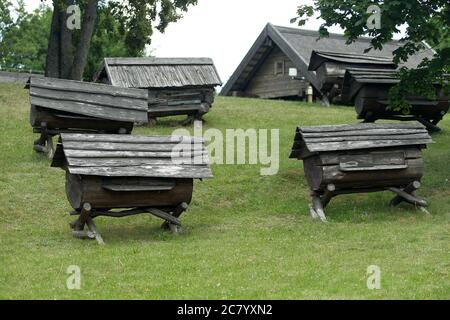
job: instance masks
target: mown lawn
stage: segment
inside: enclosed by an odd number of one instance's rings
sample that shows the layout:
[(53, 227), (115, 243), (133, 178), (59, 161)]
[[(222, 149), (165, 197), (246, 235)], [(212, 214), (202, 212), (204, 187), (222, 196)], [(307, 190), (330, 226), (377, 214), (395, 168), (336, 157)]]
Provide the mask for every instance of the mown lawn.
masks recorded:
[[(444, 133), (434, 135), (435, 144), (425, 151), (426, 173), (420, 194), (430, 200), (431, 217), (406, 205), (393, 209), (387, 205), (392, 196), (388, 192), (365, 195), (351, 195), (335, 198), (328, 209), (329, 224), (312, 221), (308, 211), (308, 190), (300, 162), (288, 159), (296, 125), (338, 124), (356, 122), (353, 108), (309, 106), (297, 103), (228, 98), (218, 98), (211, 113), (206, 116), (206, 128), (217, 128), (223, 131), (228, 128), (280, 128), (280, 171), (276, 176), (260, 177), (259, 166), (239, 165), (213, 165), (215, 179), (196, 183), (193, 203), (184, 218), (184, 233), (177, 237), (159, 229), (160, 221), (147, 215), (122, 219), (100, 218), (96, 223), (107, 244), (103, 248), (95, 243), (72, 238), (68, 225), (70, 208), (65, 195), (63, 170), (49, 168), (49, 160), (33, 152), (32, 145), (35, 138), (28, 122), (28, 93), (19, 85), (1, 85), (0, 92), (0, 299), (283, 299), (398, 299), (450, 299), (450, 117), (441, 123)], [(67, 269), (71, 264), (80, 266), (82, 274), (82, 290), (72, 291), (66, 288)], [(367, 290), (366, 272), (369, 265), (380, 266), (382, 274), (382, 290)], [(139, 128), (135, 132), (139, 134), (169, 134), (176, 128), (165, 122), (154, 128)]]

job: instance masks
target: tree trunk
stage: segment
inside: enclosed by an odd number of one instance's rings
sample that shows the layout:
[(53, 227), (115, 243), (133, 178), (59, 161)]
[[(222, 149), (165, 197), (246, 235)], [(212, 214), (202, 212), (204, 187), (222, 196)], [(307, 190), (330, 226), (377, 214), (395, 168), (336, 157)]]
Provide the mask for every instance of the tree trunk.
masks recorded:
[(73, 47), (72, 41), (73, 31), (67, 28), (67, 21), (70, 16), (67, 12), (66, 8), (69, 6), (74, 4), (75, 0), (64, 0), (64, 9), (59, 13), (60, 19), (60, 78), (65, 79), (70, 79), (73, 62), (74, 62)]
[(73, 63), (71, 75), (71, 79), (76, 80), (82, 80), (85, 67), (86, 67), (88, 55), (90, 47), (91, 38), (93, 33), (97, 16), (97, 10), (98, 0), (88, 0), (83, 18), (81, 32), (79, 41), (77, 46)]
[(91, 40), (94, 29), (97, 16), (97, 10), (98, 0), (88, 0), (83, 17), (79, 41), (74, 54), (73, 39), (73, 31), (67, 28), (67, 21), (69, 17), (65, 9), (68, 6), (74, 4), (75, 0), (64, 0), (61, 6), (61, 0), (53, 0), (53, 13), (46, 63), (46, 77), (60, 78), (78, 80), (82, 80), (84, 71), (87, 61)]
[(49, 39), (47, 55), (46, 60), (46, 69), (45, 76), (48, 77), (59, 78), (60, 76), (60, 22), (60, 14), (59, 14), (61, 10), (58, 4), (58, 0), (53, 0), (53, 14)]

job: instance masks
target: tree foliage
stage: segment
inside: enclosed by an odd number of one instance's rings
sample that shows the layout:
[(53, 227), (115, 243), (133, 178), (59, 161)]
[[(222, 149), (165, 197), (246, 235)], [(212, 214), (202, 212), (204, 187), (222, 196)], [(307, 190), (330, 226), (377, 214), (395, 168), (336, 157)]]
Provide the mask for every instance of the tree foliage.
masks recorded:
[(4, 70), (19, 70), (41, 72), (44, 70), (47, 51), (48, 34), (50, 29), (50, 23), (52, 12), (47, 6), (41, 6), (32, 13), (27, 13), (25, 6), (23, 1), (18, 1), (14, 6), (12, 2), (0, 0), (0, 24), (2, 27), (0, 35), (0, 67)]
[[(302, 5), (298, 8), (297, 17), (292, 20), (297, 21), (300, 26), (305, 24), (307, 20), (313, 16), (315, 12), (319, 12), (321, 18), (325, 21), (320, 28), (321, 36), (327, 36), (329, 27), (337, 25), (344, 29), (349, 44), (353, 42), (360, 36), (367, 35), (372, 37), (370, 49), (381, 49), (385, 43), (393, 39), (394, 35), (402, 33), (402, 28), (406, 28), (402, 39), (403, 43), (401, 47), (394, 52), (394, 62), (399, 63), (407, 61), (408, 57), (421, 50), (427, 50), (426, 41), (437, 51), (432, 60), (425, 59), (416, 69), (401, 68), (399, 75), (401, 82), (390, 91), (390, 107), (394, 110), (408, 113), (411, 106), (404, 100), (405, 94), (412, 93), (422, 95), (434, 99), (436, 95), (435, 85), (437, 84), (443, 87), (447, 93), (450, 89), (449, 84), (445, 75), (450, 73), (450, 1), (444, 0), (314, 0), (314, 6)], [(381, 29), (369, 29), (366, 22), (372, 13), (367, 13), (367, 8), (375, 3), (381, 10)]]

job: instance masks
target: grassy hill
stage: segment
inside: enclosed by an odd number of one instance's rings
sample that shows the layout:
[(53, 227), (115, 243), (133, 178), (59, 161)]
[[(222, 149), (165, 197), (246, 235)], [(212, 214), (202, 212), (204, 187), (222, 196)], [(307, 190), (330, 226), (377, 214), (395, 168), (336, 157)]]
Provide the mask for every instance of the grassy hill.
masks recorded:
[[(431, 216), (427, 216), (407, 205), (389, 208), (390, 192), (344, 196), (334, 199), (327, 210), (330, 223), (325, 224), (310, 220), (308, 209), (308, 189), (300, 162), (288, 159), (296, 125), (342, 124), (356, 122), (353, 108), (312, 106), (289, 102), (228, 98), (218, 98), (211, 113), (206, 116), (206, 128), (217, 128), (223, 131), (228, 128), (280, 128), (280, 171), (276, 176), (260, 177), (259, 166), (241, 165), (213, 165), (215, 179), (196, 183), (193, 202), (187, 214), (183, 216), (184, 234), (174, 236), (160, 229), (161, 221), (148, 215), (122, 219), (98, 218), (97, 225), (107, 244), (103, 248), (92, 242), (73, 239), (68, 225), (70, 206), (66, 199), (64, 171), (49, 167), (49, 160), (33, 151), (32, 144), (35, 139), (28, 121), (28, 93), (20, 85), (0, 84), (0, 275), (0, 298), (129, 299), (238, 299), (401, 298), (450, 298), (450, 116), (442, 122), (443, 133), (434, 135), (435, 144), (425, 151), (426, 173), (419, 194), (429, 199)], [(80, 266), (82, 274), (82, 288), (78, 292), (66, 289), (67, 269), (71, 264)], [(382, 290), (367, 290), (366, 272), (369, 265), (380, 266), (382, 274)], [(166, 120), (155, 128), (137, 128), (135, 134), (170, 134), (175, 128)]]

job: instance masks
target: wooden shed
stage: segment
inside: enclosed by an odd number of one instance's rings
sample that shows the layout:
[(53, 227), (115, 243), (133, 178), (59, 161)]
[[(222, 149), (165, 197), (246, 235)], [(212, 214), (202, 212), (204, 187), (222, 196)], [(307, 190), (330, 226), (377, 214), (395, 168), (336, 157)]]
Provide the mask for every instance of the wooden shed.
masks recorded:
[[(341, 34), (331, 34), (327, 37), (321, 38), (318, 31), (276, 26), (269, 23), (263, 30), (250, 49), (238, 66), (221, 91), (220, 96), (234, 96), (253, 97), (267, 99), (304, 99), (309, 84), (313, 87), (315, 97), (322, 100), (325, 105), (329, 103), (328, 97), (322, 90), (316, 71), (308, 70), (313, 51), (341, 53), (339, 54), (351, 53), (355, 55), (366, 55), (365, 50), (371, 46), (371, 38), (358, 38), (352, 44), (347, 44), (347, 39)], [(408, 61), (400, 65), (415, 69), (425, 58), (432, 59), (435, 51), (425, 43), (426, 49), (419, 52), (409, 57)], [(390, 41), (384, 45), (382, 50), (371, 50), (369, 56), (384, 58), (393, 56), (393, 52), (403, 45), (398, 41)], [(298, 76), (293, 76), (296, 72)]]
[(148, 94), (146, 90), (129, 89), (104, 85), (67, 80), (48, 78), (41, 78), (31, 77), (28, 84), (31, 108), (30, 115), (30, 122), (35, 133), (40, 133), (41, 137), (35, 142), (35, 150), (39, 152), (48, 151), (50, 157), (54, 154), (52, 137), (61, 133), (80, 132), (103, 133), (117, 133), (126, 134), (131, 133), (135, 122), (147, 122), (147, 106)]
[(199, 119), (211, 109), (215, 96), (215, 87), (222, 84), (220, 78), (212, 60), (208, 58), (106, 58), (100, 70), (95, 77), (95, 81), (126, 88), (137, 88), (148, 89), (149, 93), (148, 109), (150, 121), (154, 122), (159, 117), (178, 115), (188, 115), (189, 123), (194, 119)]
[(346, 71), (349, 68), (357, 68), (388, 69), (397, 70), (397, 66), (393, 61), (393, 57), (372, 56), (365, 54), (360, 54), (345, 52), (346, 53), (334, 52), (330, 52), (314, 50), (312, 53), (308, 70), (316, 72), (317, 79), (320, 90), (327, 95), (329, 101), (333, 103), (342, 103), (341, 95), (343, 82)]
[(427, 145), (433, 142), (424, 126), (416, 122), (401, 124), (367, 124), (301, 127), (297, 128), (290, 158), (303, 160), (305, 176), (310, 187), (312, 202), (310, 210), (312, 217), (326, 221), (324, 209), (333, 197), (343, 194), (375, 192), (389, 190), (397, 196), (391, 201), (391, 205), (397, 205), (404, 201), (412, 204), (426, 211), (427, 202), (416, 195), (416, 191), (421, 185), (420, 181), (424, 173), (424, 164), (421, 152)]
[[(98, 216), (123, 217), (144, 213), (148, 213), (165, 220), (164, 227), (178, 233), (181, 224), (179, 217), (188, 207), (192, 198), (194, 179), (212, 178), (208, 155), (202, 139), (193, 137), (159, 136), (103, 135), (77, 134), (61, 134), (61, 138), (51, 166), (66, 169), (66, 191), (69, 202), (74, 210), (73, 215), (79, 215), (78, 219), (71, 224), (76, 237), (101, 239), (92, 220)], [(87, 233), (83, 231), (86, 224), (89, 229)], [(112, 209), (123, 209), (118, 211)]]
[(440, 86), (436, 84), (436, 99), (432, 100), (415, 94), (411, 94), (405, 98), (412, 106), (409, 114), (404, 114), (400, 111), (394, 111), (388, 108), (389, 104), (388, 97), (390, 89), (399, 82), (397, 71), (388, 69), (348, 69), (346, 73), (343, 85), (343, 100), (349, 103), (355, 104), (356, 111), (359, 119), (363, 119), (367, 122), (373, 122), (379, 119), (406, 120), (416, 120), (422, 123), (431, 131), (439, 131), (437, 125), (449, 110), (450, 97), (444, 94)]

